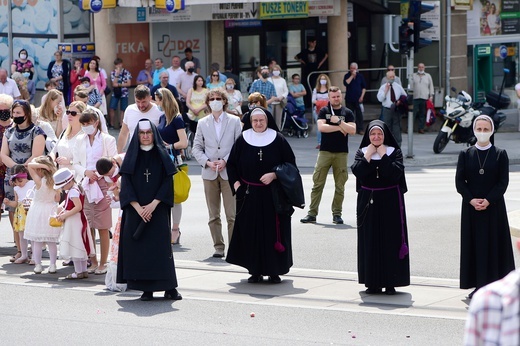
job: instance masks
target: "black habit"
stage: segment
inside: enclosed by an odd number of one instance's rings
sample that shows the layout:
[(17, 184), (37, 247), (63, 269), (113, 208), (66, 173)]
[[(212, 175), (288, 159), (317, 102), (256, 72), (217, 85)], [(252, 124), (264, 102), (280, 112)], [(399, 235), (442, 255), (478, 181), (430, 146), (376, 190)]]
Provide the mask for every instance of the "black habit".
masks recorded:
[[(133, 138), (121, 167), (121, 185), (120, 202), (123, 212), (122, 217), (117, 272), (117, 283), (128, 283), (128, 288), (147, 292), (172, 290), (177, 287), (177, 281), (171, 245), (171, 228), (170, 215), (173, 204), (173, 175), (175, 168), (171, 160), (163, 147), (161, 138), (156, 128), (152, 125), (155, 145), (151, 150), (147, 151), (140, 149), (138, 135), (139, 128), (135, 130)], [(155, 199), (160, 200), (149, 222), (145, 223), (130, 202), (137, 201), (142, 207), (150, 203)], [(144, 230), (138, 238), (133, 237), (138, 226), (144, 222)]]
[[(461, 255), (460, 288), (465, 289), (476, 287), (477, 289), (502, 278), (515, 268), (511, 239), (504, 196), (509, 182), (509, 161), (506, 151), (492, 146), (486, 150), (480, 150), (473, 146), (461, 152), (459, 156), (456, 175), (456, 189), (462, 196), (461, 227)], [(477, 211), (469, 202), (474, 198), (483, 198), (488, 200), (490, 204), (484, 211)], [(483, 168), (483, 174), (478, 173)]]
[[(407, 190), (405, 179), (402, 153), (387, 126), (382, 121), (374, 121), (369, 124), (360, 147), (355, 156), (355, 161), (351, 167), (353, 173), (356, 177), (356, 188), (358, 193), (357, 202), (358, 264), (358, 274), (359, 282), (370, 288), (397, 287), (410, 285), (410, 272), (409, 257), (407, 249), (408, 237), (404, 199), (404, 194)], [(365, 158), (363, 148), (370, 144), (369, 137), (370, 129), (374, 126), (378, 126), (384, 131), (384, 144), (393, 148), (379, 159), (372, 158), (369, 163)]]
[[(281, 134), (277, 132), (274, 141), (262, 147), (255, 146), (248, 144), (244, 138), (244, 132), (236, 141), (231, 151), (227, 165), (227, 170), (231, 187), (236, 195), (236, 216), (233, 233), (226, 259), (228, 263), (239, 265), (247, 269), (250, 274), (271, 276), (280, 275), (288, 273), (293, 263), (292, 256), (291, 233), (291, 215), (293, 211), (281, 214), (276, 212), (273, 200), (273, 185), (279, 183), (275, 179), (270, 185), (263, 185), (259, 180), (264, 173), (274, 172), (275, 167), (280, 164), (286, 162), (296, 165), (294, 154), (289, 144)], [(280, 239), (285, 250), (281, 252), (275, 251), (275, 244), (277, 240), (277, 223), (279, 223)], [(235, 181), (240, 181), (241, 185), (238, 190), (234, 191), (234, 185)], [(270, 127), (274, 121), (269, 113), (268, 119)], [(250, 128), (249, 123), (245, 128)]]

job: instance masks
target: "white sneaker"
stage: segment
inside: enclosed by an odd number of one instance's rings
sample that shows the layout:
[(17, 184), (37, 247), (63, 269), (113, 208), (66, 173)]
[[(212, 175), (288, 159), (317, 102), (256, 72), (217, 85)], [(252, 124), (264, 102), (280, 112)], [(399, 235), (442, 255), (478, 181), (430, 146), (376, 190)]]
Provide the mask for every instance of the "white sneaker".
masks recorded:
[(51, 264), (48, 269), (48, 273), (51, 274), (55, 274), (57, 272), (56, 265), (52, 264)]
[(39, 274), (41, 274), (43, 272), (43, 268), (41, 264), (36, 264), (34, 269), (34, 273)]

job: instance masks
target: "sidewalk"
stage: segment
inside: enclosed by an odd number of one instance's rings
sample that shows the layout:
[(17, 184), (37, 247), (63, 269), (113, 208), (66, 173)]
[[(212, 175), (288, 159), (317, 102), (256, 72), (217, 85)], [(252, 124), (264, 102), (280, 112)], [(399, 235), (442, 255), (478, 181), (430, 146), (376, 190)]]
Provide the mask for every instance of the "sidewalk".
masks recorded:
[[(393, 296), (381, 295), (368, 295), (364, 293), (365, 287), (357, 283), (357, 273), (333, 271), (292, 268), (289, 274), (282, 276), (282, 284), (259, 283), (255, 284), (247, 283), (248, 273), (241, 268), (228, 264), (224, 260), (211, 258), (205, 261), (176, 261), (176, 268), (179, 285), (178, 289), (185, 299), (220, 301), (249, 304), (287, 306), (344, 311), (406, 315), (465, 320), (469, 301), (465, 298), (470, 291), (458, 289), (458, 280), (412, 277), (412, 284), (407, 287), (397, 288), (397, 294)], [(89, 275), (89, 279), (77, 280), (64, 280), (65, 276), (73, 271), (73, 267), (58, 267), (58, 274), (46, 274), (46, 266), (43, 274), (32, 274), (33, 266), (26, 264), (17, 265), (9, 263), (7, 253), (12, 249), (3, 247), (0, 251), (0, 284), (32, 286), (36, 287), (80, 290), (98, 293), (108, 292), (104, 283), (105, 275)], [(130, 291), (121, 294), (126, 297), (131, 296), (139, 297), (142, 292)]]

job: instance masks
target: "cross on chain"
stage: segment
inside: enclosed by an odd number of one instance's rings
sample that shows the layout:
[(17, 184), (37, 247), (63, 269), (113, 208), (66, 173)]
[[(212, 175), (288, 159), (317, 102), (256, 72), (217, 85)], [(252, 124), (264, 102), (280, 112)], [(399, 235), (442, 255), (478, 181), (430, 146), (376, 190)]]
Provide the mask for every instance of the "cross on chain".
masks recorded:
[(145, 173), (142, 174), (146, 176), (146, 181), (148, 184), (149, 180), (149, 175), (150, 175), (152, 174), (148, 172), (148, 168), (147, 168)]
[(263, 153), (261, 148), (258, 154), (260, 159), (260, 161), (262, 161)]

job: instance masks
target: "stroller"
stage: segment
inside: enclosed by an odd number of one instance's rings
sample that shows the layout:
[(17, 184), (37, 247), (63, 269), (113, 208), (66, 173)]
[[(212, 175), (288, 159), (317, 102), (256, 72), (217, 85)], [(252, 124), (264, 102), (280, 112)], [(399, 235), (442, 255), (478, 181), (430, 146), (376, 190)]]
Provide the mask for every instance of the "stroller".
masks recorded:
[(294, 98), (291, 94), (288, 94), (287, 99), (287, 103), (284, 109), (282, 116), (282, 132), (290, 137), (295, 135), (299, 138), (301, 137), (306, 138), (309, 136), (308, 129), (307, 119), (305, 117), (305, 111), (297, 108), (296, 102)]

